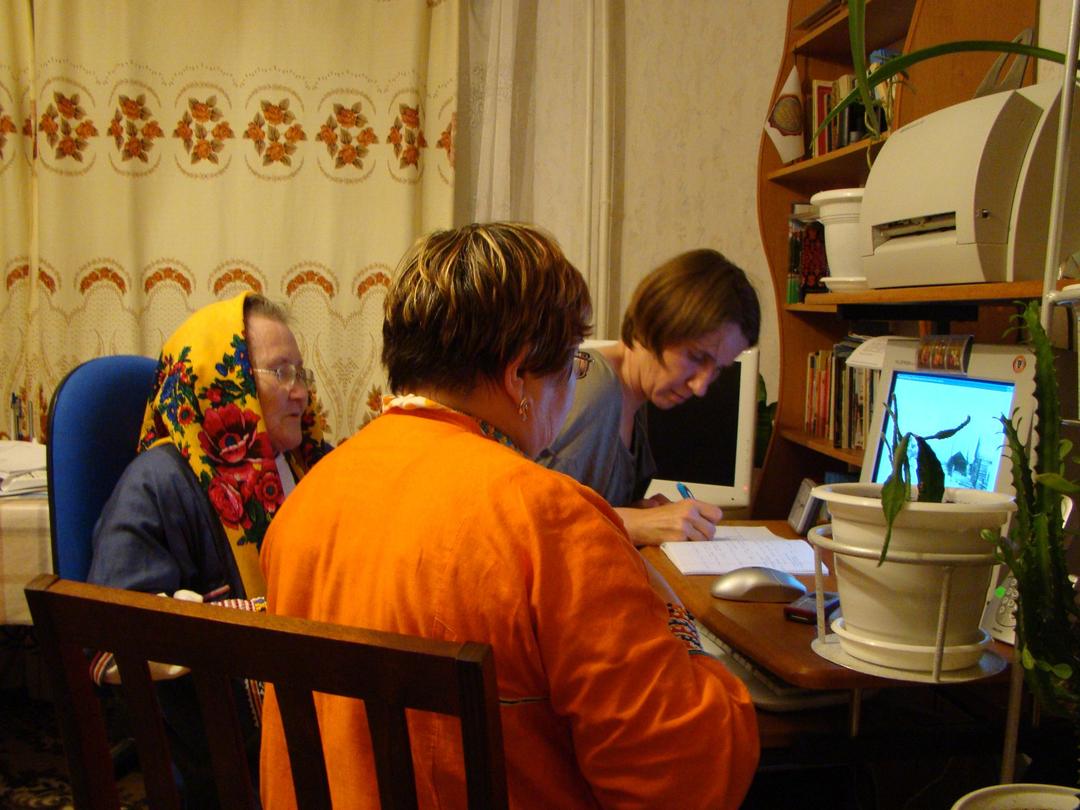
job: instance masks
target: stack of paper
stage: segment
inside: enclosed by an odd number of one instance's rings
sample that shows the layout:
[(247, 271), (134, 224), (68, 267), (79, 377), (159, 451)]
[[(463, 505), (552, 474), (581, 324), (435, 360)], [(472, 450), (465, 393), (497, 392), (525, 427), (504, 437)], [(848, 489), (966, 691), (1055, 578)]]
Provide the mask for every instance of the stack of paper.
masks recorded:
[[(713, 541), (671, 542), (660, 545), (664, 552), (684, 575), (717, 574), (748, 566), (761, 566), (798, 574), (812, 574), (814, 570), (814, 549), (806, 540), (793, 540), (780, 537), (763, 527), (743, 527), (719, 526)], [(827, 567), (823, 564), (823, 573), (827, 573)]]
[(0, 440), (0, 497), (35, 493), (40, 494), (47, 491), (46, 455), (45, 445), (26, 441)]

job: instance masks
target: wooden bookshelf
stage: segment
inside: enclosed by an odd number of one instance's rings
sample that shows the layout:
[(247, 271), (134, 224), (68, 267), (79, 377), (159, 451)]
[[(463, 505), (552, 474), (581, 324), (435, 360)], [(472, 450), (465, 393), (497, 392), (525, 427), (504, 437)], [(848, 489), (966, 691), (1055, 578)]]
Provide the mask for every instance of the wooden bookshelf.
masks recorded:
[(885, 134), (878, 140), (864, 139), (852, 144), (832, 150), (823, 155), (805, 159), (784, 166), (769, 173), (766, 178), (772, 182), (782, 184), (796, 190), (800, 190), (809, 195), (823, 188), (858, 187), (864, 185), (869, 172), (870, 161), (875, 156), (887, 138)]
[[(848, 15), (846, 3), (842, 3), (837, 12), (799, 36), (792, 45), (792, 51), (797, 55), (817, 58), (846, 66), (850, 64), (850, 39), (848, 29)], [(916, 4), (916, 0), (867, 0), (866, 41), (871, 50), (898, 42), (906, 37)]]
[[(1012, 301), (1033, 299), (1042, 297), (1042, 281), (1027, 281), (905, 287), (854, 291), (835, 293), (808, 294), (803, 304), (785, 306), (790, 311), (818, 312), (833, 311), (840, 305), (860, 305), (881, 304), (916, 305), (920, 303), (970, 303), (975, 305), (1008, 303)], [(1059, 288), (1072, 281), (1059, 283)]]
[[(955, 331), (975, 334), (978, 341), (1003, 340), (1001, 326), (1015, 310), (1013, 301), (1041, 297), (1040, 281), (900, 288), (811, 295), (802, 304), (786, 304), (788, 264), (788, 220), (793, 202), (804, 202), (820, 190), (864, 186), (873, 158), (884, 142), (866, 140), (784, 166), (769, 137), (762, 132), (758, 169), (758, 220), (774, 290), (779, 336), (780, 368), (776, 425), (751, 508), (754, 519), (785, 518), (803, 476), (821, 481), (826, 471), (849, 471), (861, 463), (862, 451), (839, 450), (803, 432), (807, 353), (836, 344), (851, 330), (850, 318), (933, 321), (932, 327), (952, 325)], [(996, 5), (990, 14), (982, 0), (869, 0), (866, 17), (868, 50), (897, 45), (905, 52), (957, 39), (1011, 40), (1024, 26), (1038, 26), (1038, 0), (1016, 0)], [(805, 30), (794, 27), (822, 6), (822, 0), (789, 0), (787, 29), (772, 98), (777, 99), (793, 67), (798, 67), (804, 97), (808, 96), (814, 80), (831, 80), (851, 70), (846, 5)], [(997, 56), (987, 53), (964, 53), (920, 63), (898, 90), (895, 129), (938, 109), (969, 99)]]
[(863, 448), (855, 449), (833, 447), (831, 443), (821, 438), (810, 436), (804, 432), (781, 427), (780, 435), (786, 440), (800, 445), (821, 454), (843, 462), (854, 469), (862, 465), (864, 452)]

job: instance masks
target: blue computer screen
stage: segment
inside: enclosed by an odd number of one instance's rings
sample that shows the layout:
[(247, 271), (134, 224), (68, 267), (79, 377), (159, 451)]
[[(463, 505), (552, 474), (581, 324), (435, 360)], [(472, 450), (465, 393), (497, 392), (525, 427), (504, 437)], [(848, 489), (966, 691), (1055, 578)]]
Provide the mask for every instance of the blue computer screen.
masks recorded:
[[(897, 371), (893, 378), (892, 394), (901, 431), (926, 436), (954, 427), (970, 416), (970, 423), (951, 437), (930, 442), (945, 470), (945, 486), (994, 490), (1005, 437), (1000, 417), (1010, 413), (1015, 387), (1010, 383), (923, 372)], [(881, 440), (877, 453), (872, 480), (882, 484), (891, 472), (892, 461), (888, 447)], [(913, 440), (908, 447), (912, 479), (916, 479), (916, 444)], [(892, 443), (893, 428), (891, 415), (886, 413), (882, 433)]]

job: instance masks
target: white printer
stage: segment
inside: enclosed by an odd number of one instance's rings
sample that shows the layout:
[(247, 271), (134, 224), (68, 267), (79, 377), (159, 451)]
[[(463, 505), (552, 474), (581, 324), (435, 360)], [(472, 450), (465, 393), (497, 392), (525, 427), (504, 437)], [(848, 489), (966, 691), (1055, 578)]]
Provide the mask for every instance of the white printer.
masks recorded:
[[(891, 134), (875, 160), (866, 183), (859, 220), (861, 250), (867, 286), (873, 288), (1039, 279), (1043, 277), (1057, 134), (1060, 86), (1044, 83), (1013, 91), (1005, 91), (957, 104), (914, 121)], [(1065, 214), (1059, 257), (1068, 257), (1080, 249), (1080, 108), (1074, 105)]]

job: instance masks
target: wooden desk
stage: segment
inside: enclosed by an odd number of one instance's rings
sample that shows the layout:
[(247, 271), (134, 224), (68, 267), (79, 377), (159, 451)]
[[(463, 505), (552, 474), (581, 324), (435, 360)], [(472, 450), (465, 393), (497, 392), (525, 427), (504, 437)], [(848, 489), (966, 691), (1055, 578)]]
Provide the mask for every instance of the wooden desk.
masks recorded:
[[(784, 618), (782, 604), (739, 602), (715, 598), (709, 593), (714, 576), (683, 576), (658, 547), (647, 547), (641, 552), (668, 581), (690, 611), (710, 630), (766, 669), (797, 686), (816, 689), (874, 688), (898, 685), (896, 680), (863, 674), (825, 660), (811, 650), (810, 645), (817, 632), (816, 626), (793, 622)], [(764, 526), (779, 536), (798, 538), (785, 520), (767, 521), (725, 521), (725, 525)], [(994, 641), (991, 648), (1007, 661), (1011, 661), (1013, 647)], [(835, 577), (831, 572), (825, 579), (826, 590), (837, 590)], [(813, 591), (813, 575), (797, 577)], [(831, 556), (827, 553), (826, 562), (831, 564)]]
[[(783, 604), (737, 602), (714, 598), (709, 591), (715, 576), (683, 576), (658, 547), (646, 547), (641, 552), (668, 581), (687, 607), (703, 625), (764, 668), (796, 686), (814, 689), (901, 689), (926, 692), (925, 685), (868, 675), (830, 662), (813, 652), (810, 645), (817, 632), (816, 625), (801, 624), (783, 618)], [(847, 735), (856, 723), (844, 707), (787, 713), (758, 712), (762, 744), (766, 748), (787, 747), (806, 740), (807, 735)], [(786, 521), (724, 521), (728, 525), (765, 526), (777, 535), (797, 538)], [(993, 641), (993, 650), (1011, 662), (1011, 647)], [(835, 575), (825, 577), (825, 589), (836, 590)], [(813, 575), (798, 577), (813, 591)], [(1005, 685), (1007, 671), (989, 680)], [(968, 685), (960, 684), (944, 688), (954, 690)], [(870, 726), (878, 725), (867, 717)]]
[[(818, 689), (841, 689), (872, 688), (895, 684), (891, 681), (857, 672), (825, 660), (812, 651), (810, 646), (817, 633), (816, 625), (798, 623), (783, 618), (783, 604), (739, 602), (715, 598), (709, 593), (714, 576), (683, 576), (658, 547), (642, 549), (643, 554), (668, 581), (687, 607), (703, 625), (763, 667), (796, 686)], [(786, 521), (724, 521), (729, 525), (763, 525), (779, 536), (796, 537)], [(827, 589), (836, 590), (835, 578), (831, 573), (825, 579)], [(809, 589), (813, 591), (813, 576), (798, 576)]]

